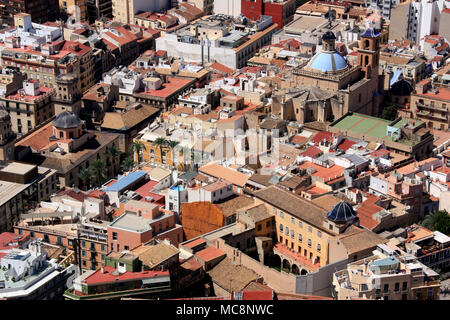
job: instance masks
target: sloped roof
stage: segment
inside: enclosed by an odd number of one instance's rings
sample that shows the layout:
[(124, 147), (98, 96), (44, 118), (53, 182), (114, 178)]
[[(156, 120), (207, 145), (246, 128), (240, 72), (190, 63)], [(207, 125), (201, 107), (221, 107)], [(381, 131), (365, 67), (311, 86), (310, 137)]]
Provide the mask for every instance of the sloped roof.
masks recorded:
[(238, 186), (243, 187), (246, 183), (249, 177), (248, 175), (233, 170), (215, 163), (211, 163), (203, 166), (198, 171), (207, 175), (215, 177), (224, 179)]
[(241, 265), (235, 265), (229, 258), (225, 258), (212, 269), (206, 273), (211, 277), (212, 281), (227, 291), (231, 289), (231, 291), (240, 291), (244, 289), (248, 284), (260, 278), (255, 272)]

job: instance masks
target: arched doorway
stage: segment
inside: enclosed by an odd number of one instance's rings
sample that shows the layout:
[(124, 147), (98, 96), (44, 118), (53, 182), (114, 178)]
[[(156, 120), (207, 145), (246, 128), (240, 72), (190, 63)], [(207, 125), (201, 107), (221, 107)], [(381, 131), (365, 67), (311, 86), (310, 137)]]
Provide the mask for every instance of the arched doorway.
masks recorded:
[(291, 265), (289, 261), (285, 259), (284, 258), (282, 267), (283, 271), (288, 272), (292, 271), (291, 270)]
[(275, 254), (275, 256), (274, 254), (271, 260), (271, 266), (275, 267), (280, 268), (282, 261), (281, 263), (281, 259), (280, 256)]
[(300, 273), (300, 275), (304, 275), (308, 274), (307, 270), (303, 269), (302, 269)]
[(298, 266), (295, 264), (293, 264), (292, 267), (292, 273), (296, 275), (299, 275), (300, 274), (300, 270)]

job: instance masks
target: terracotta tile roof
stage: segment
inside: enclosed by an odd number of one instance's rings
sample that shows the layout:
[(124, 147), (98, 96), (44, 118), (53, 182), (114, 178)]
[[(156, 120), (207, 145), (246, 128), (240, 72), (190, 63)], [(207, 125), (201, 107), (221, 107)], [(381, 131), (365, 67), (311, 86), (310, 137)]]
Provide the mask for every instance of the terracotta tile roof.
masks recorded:
[(376, 150), (370, 153), (369, 155), (373, 157), (380, 157), (385, 155), (389, 155), (390, 153), (390, 151), (386, 149), (381, 148), (381, 149)]
[(136, 249), (132, 250), (131, 253), (137, 256), (142, 263), (150, 268), (154, 268), (163, 262), (176, 255), (180, 251), (172, 245), (168, 245), (163, 242), (157, 243), (159, 244), (148, 246), (140, 246), (140, 251), (136, 253)]
[(408, 231), (408, 237), (406, 241), (407, 242), (413, 242), (418, 241), (425, 238), (431, 236), (429, 235), (433, 235), (433, 231), (430, 230), (421, 226), (415, 224), (411, 226), (414, 229)]
[(206, 240), (202, 238), (198, 238), (198, 239), (193, 240), (182, 245), (188, 248), (192, 248), (202, 244), (205, 244), (206, 242)]
[(187, 270), (194, 271), (198, 270), (202, 268), (202, 265), (195, 259), (190, 259), (185, 261), (180, 264), (180, 268), (186, 269)]
[(147, 120), (152, 116), (158, 113), (160, 109), (147, 105), (142, 105), (141, 107), (129, 109), (122, 113), (118, 112), (106, 112), (101, 127), (104, 128), (116, 130), (128, 130)]
[[(324, 195), (319, 197), (312, 200), (312, 202), (319, 206), (323, 208), (328, 212), (332, 210), (335, 205), (342, 201), (342, 199), (330, 194), (326, 195)], [(315, 187), (313, 187), (323, 192), (318, 192), (318, 194), (324, 193), (328, 191)]]
[(315, 168), (316, 172), (312, 173), (311, 175), (321, 178), (324, 182), (332, 181), (335, 179), (342, 177), (345, 168), (337, 165), (334, 165), (328, 168), (318, 165), (309, 161), (306, 161), (301, 165), (298, 167), (301, 169)]
[(232, 262), (229, 258), (225, 258), (212, 269), (206, 273), (211, 277), (213, 282), (217, 284), (221, 287), (227, 290), (236, 291), (240, 291), (244, 289), (248, 284), (261, 278), (253, 271), (241, 265), (237, 265)]
[(206, 248), (195, 253), (195, 256), (202, 260), (206, 262), (208, 262), (210, 261), (226, 255), (224, 252), (216, 248), (211, 246), (211, 247)]
[(57, 193), (56, 192), (56, 196), (62, 196), (66, 195), (80, 202), (84, 202), (85, 199), (89, 197), (90, 196), (81, 191), (76, 192), (72, 189), (67, 188), (62, 190)]
[(11, 249), (16, 247), (19, 245), (13, 245), (13, 243), (17, 243), (19, 244), (25, 239), (25, 235), (20, 235), (8, 232), (4, 232), (0, 234), (0, 249)]
[(415, 95), (424, 97), (428, 98), (446, 100), (450, 100), (450, 89), (442, 87), (440, 87), (438, 92), (436, 93), (430, 92), (430, 91), (423, 94), (417, 93)]
[(253, 193), (255, 197), (276, 207), (291, 215), (296, 217), (309, 223), (320, 229), (330, 232), (323, 227), (323, 222), (326, 218), (327, 211), (321, 207), (289, 192), (281, 189), (275, 186), (270, 186), (266, 188)]
[(298, 135), (297, 135), (292, 138), (291, 143), (298, 144), (303, 145), (301, 144), (307, 143), (305, 142), (309, 139), (308, 138)]
[(4, 98), (19, 101), (23, 101), (28, 102), (37, 100), (50, 95), (55, 91), (55, 89), (47, 87), (40, 86), (39, 89), (40, 93), (36, 95), (22, 95), (17, 92), (13, 94), (8, 95)]
[(162, 84), (161, 88), (156, 90), (148, 89), (145, 91), (137, 93), (141, 95), (146, 95), (166, 98), (178, 92), (194, 81), (193, 79), (179, 78), (172, 77), (168, 77), (167, 82)]
[(357, 142), (348, 139), (344, 139), (337, 147), (339, 149), (343, 151), (346, 151), (352, 147)]
[(219, 203), (214, 204), (222, 211), (222, 212), (225, 217), (235, 214), (237, 210), (248, 206), (254, 203), (253, 199), (247, 196), (239, 195), (233, 195), (232, 197), (225, 200)]
[(238, 172), (215, 163), (211, 163), (203, 166), (199, 169), (199, 172), (214, 177), (223, 179), (229, 181), (235, 185), (240, 187), (244, 187), (249, 177), (249, 176), (243, 173)]
[(48, 139), (53, 133), (53, 127), (51, 122), (49, 123), (43, 127), (35, 131), (28, 136), (16, 143), (16, 147), (18, 146), (22, 146), (31, 147), (33, 150), (40, 151), (42, 150), (49, 145), (50, 141)]
[(273, 294), (274, 294), (272, 290), (268, 291), (256, 290), (255, 291), (251, 290), (246, 290), (242, 291), (242, 297), (238, 300), (273, 300)]
[(309, 157), (313, 158), (322, 154), (324, 152), (318, 148), (314, 146), (309, 146), (305, 151), (300, 154), (301, 156), (305, 157)]
[(234, 70), (220, 63), (216, 62), (209, 67), (210, 68), (211, 68), (218, 71), (222, 73), (231, 74), (235, 71)]
[(328, 191), (324, 189), (320, 188), (316, 186), (314, 186), (310, 188), (305, 191), (306, 193), (310, 194), (314, 194), (314, 195), (327, 193)]
[(104, 283), (108, 283), (120, 281), (134, 280), (151, 278), (156, 276), (160, 277), (161, 276), (169, 276), (169, 271), (147, 271), (133, 272), (127, 271), (119, 275), (111, 275), (116, 269), (106, 265), (103, 268), (105, 273), (102, 273), (101, 269), (98, 270), (91, 275), (85, 279), (86, 284), (91, 285)]
[(333, 142), (333, 134), (330, 132), (324, 131), (320, 131), (322, 132), (318, 132), (311, 140), (312, 142), (316, 144), (320, 144), (323, 140), (325, 140), (329, 142)]
[(347, 251), (348, 255), (352, 255), (359, 252), (365, 251), (369, 249), (375, 249), (378, 244), (383, 244), (389, 241), (384, 238), (371, 231), (365, 229), (361, 229), (356, 227), (352, 225), (353, 226), (348, 227), (344, 234), (339, 236), (339, 241), (343, 244)]
[(97, 189), (93, 191), (88, 194), (90, 198), (91, 197), (99, 199), (103, 197), (103, 196), (107, 194), (104, 191)]

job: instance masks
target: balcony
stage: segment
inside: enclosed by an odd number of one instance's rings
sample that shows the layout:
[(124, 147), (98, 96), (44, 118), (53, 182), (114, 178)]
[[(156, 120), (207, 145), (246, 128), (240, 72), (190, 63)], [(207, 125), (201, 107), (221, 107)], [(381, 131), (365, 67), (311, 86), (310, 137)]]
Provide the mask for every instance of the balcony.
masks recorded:
[(420, 111), (416, 113), (417, 115), (418, 116), (435, 119), (442, 121), (446, 121), (448, 120), (448, 116), (446, 115), (442, 115), (434, 113), (432, 113), (424, 111)]
[(79, 237), (85, 238), (89, 240), (94, 240), (98, 241), (107, 242), (107, 235), (105, 234), (103, 234), (81, 230), (79, 235), (81, 236)]
[(427, 104), (422, 103), (418, 101), (417, 100), (416, 105), (417, 107), (422, 108), (444, 112), (448, 112), (448, 110), (447, 108), (437, 107), (439, 106), (434, 106)]

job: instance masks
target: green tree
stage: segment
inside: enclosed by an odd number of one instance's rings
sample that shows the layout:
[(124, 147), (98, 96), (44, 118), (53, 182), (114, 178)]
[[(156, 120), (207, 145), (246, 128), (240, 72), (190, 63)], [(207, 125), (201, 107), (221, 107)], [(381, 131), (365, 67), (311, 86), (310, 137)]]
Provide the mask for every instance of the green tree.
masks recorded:
[(393, 105), (389, 106), (384, 106), (382, 111), (381, 118), (388, 120), (395, 120), (397, 117), (397, 108)]
[(90, 169), (94, 176), (97, 183), (97, 186), (99, 186), (105, 182), (106, 182), (106, 177), (107, 179), (105, 172), (106, 166), (104, 161), (99, 159), (92, 161), (92, 163)]
[(137, 158), (137, 163), (139, 167), (140, 161), (140, 154), (142, 150), (146, 150), (146, 149), (143, 143), (137, 141), (133, 141), (130, 146), (130, 150), (131, 152), (136, 154)]
[(426, 216), (421, 225), (424, 227), (433, 231), (439, 231), (443, 233), (444, 234), (449, 235), (450, 233), (450, 217), (447, 211), (445, 210), (440, 210), (427, 216)]
[(168, 140), (166, 143), (166, 144), (171, 150), (172, 156), (172, 160), (173, 166), (175, 163), (175, 149), (179, 144), (179, 142), (177, 141), (172, 140)]
[(159, 146), (160, 150), (161, 163), (162, 163), (162, 159), (163, 147), (166, 146), (168, 141), (164, 138), (162, 137), (160, 137), (156, 139), (153, 143), (154, 145)]
[(113, 175), (116, 176), (116, 166), (117, 160), (119, 160), (122, 153), (114, 146), (116, 145), (113, 145), (107, 149), (107, 152), (109, 156), (110, 156), (112, 160), (113, 170)]
[(84, 187), (90, 188), (90, 185), (91, 179), (93, 175), (91, 171), (88, 168), (80, 170), (78, 177), (82, 180), (83, 186)]
[(132, 157), (127, 157), (122, 161), (121, 168), (124, 171), (130, 171), (132, 167), (133, 167), (135, 163)]

